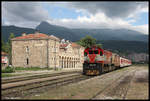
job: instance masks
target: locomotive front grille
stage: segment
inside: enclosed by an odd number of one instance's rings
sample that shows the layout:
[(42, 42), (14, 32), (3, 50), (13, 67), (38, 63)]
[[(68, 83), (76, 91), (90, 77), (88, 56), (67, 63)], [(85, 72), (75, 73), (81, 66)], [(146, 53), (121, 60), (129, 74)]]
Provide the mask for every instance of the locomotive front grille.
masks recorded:
[(96, 66), (96, 64), (89, 64), (90, 67)]

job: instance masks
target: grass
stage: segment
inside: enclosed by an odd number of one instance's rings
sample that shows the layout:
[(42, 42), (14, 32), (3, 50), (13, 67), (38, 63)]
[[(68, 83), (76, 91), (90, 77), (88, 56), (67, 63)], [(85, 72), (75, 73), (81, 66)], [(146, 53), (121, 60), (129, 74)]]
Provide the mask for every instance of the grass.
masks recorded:
[(46, 68), (34, 67), (25, 67), (27, 68), (21, 67), (15, 67), (15, 71), (23, 71), (21, 70), (26, 71), (32, 71), (45, 70), (52, 70), (54, 68)]
[(47, 68), (33, 67), (25, 67), (27, 68), (21, 67), (6, 67), (5, 69), (1, 71), (1, 77), (11, 77), (16, 76), (23, 75), (26, 73), (18, 74), (14, 74), (14, 72), (25, 71), (38, 71), (47, 70), (51, 70), (54, 68)]
[(5, 73), (2, 73), (1, 76), (4, 77), (11, 77), (13, 75), (11, 74), (6, 73), (8, 74)]
[(149, 64), (132, 64), (135, 66), (149, 66)]
[(18, 74), (5, 73), (2, 73), (1, 76), (3, 77), (7, 77), (18, 76)]

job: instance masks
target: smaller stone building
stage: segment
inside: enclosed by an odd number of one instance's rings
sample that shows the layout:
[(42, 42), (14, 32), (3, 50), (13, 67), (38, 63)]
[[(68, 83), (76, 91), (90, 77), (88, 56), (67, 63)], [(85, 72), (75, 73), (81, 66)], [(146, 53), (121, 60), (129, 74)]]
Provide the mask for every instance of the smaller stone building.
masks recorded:
[(59, 59), (60, 63), (59, 63), (61, 68), (82, 68), (82, 65), (84, 61), (84, 53), (83, 55), (84, 48), (81, 46), (73, 42), (66, 41), (68, 42), (61, 42), (60, 45), (60, 50), (59, 54), (60, 52)]

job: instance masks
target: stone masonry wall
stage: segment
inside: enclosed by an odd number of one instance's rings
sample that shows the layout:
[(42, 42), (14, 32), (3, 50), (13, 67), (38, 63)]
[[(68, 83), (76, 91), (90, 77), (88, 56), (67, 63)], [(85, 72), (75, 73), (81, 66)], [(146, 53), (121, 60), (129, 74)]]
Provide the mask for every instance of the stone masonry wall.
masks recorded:
[(15, 67), (47, 67), (47, 45), (46, 40), (21, 40), (19, 41), (12, 41), (12, 65)]

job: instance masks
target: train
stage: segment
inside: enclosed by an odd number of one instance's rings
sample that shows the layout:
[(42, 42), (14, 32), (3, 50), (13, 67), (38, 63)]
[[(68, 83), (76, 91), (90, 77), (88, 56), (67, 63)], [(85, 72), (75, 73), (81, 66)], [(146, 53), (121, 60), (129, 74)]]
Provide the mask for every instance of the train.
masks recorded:
[(105, 50), (101, 48), (96, 46), (91, 46), (93, 47), (87, 48), (84, 50), (84, 57), (83, 70), (83, 74), (86, 75), (99, 75), (103, 73), (108, 72), (121, 68), (126, 67), (132, 65), (132, 64), (131, 60), (124, 58), (120, 56), (116, 53), (110, 52), (112, 51)]

